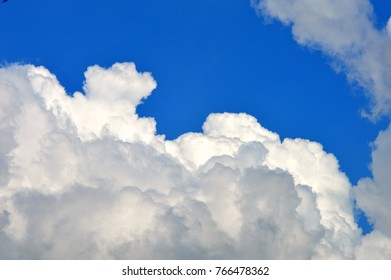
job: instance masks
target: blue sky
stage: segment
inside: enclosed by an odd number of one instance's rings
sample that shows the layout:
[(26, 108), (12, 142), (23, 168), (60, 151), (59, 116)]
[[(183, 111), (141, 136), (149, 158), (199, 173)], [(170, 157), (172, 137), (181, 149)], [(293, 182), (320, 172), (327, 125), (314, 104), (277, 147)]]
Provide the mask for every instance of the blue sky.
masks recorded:
[[(346, 173), (354, 186), (360, 178), (370, 176), (371, 149), (370, 145), (376, 138), (379, 132), (387, 127), (389, 121), (386, 116), (374, 123), (361, 116), (360, 111), (369, 107), (364, 89), (347, 80), (344, 72), (337, 73), (332, 66), (333, 60), (323, 53), (298, 44), (293, 40), (290, 28), (277, 21), (266, 20), (256, 12), (248, 0), (209, 0), (189, 1), (175, 0), (163, 1), (155, 0), (109, 1), (77, 0), (60, 1), (44, 0), (31, 1), (23, 0), (10, 0), (0, 6), (0, 62), (4, 65), (15, 63), (43, 65), (56, 75), (69, 94), (82, 89), (85, 69), (94, 64), (107, 68), (116, 62), (135, 62), (138, 71), (151, 72), (157, 83), (157, 88), (137, 109), (138, 115), (157, 119), (157, 133), (166, 135), (167, 139), (173, 139), (189, 131), (200, 132), (206, 117), (213, 112), (244, 112), (253, 116), (266, 128), (277, 133), (283, 138), (302, 138), (321, 143), (325, 151), (334, 154), (338, 160), (342, 171)], [(391, 1), (371, 0), (376, 16), (375, 22), (378, 28), (384, 28), (391, 13)]]
[[(330, 66), (330, 59), (318, 52), (309, 50), (293, 41), (289, 29), (277, 22), (266, 23), (262, 18), (258, 17), (248, 1), (231, 0), (171, 1), (138, 0), (132, 1), (49, 1), (14, 1), (1, 5), (0, 37), (4, 43), (0, 45), (0, 60), (3, 64), (17, 62), (44, 65), (56, 75), (69, 93), (81, 90), (84, 70), (91, 65), (109, 66), (115, 62), (134, 61), (139, 70), (151, 72), (159, 85), (154, 93), (138, 110), (139, 115), (157, 118), (158, 132), (172, 139), (187, 131), (199, 131), (207, 115), (212, 112), (245, 112), (254, 116), (266, 127), (279, 133), (281, 137), (304, 138), (322, 143), (327, 151), (336, 155), (343, 170), (355, 184), (359, 178), (369, 175), (370, 151), (369, 143), (375, 139), (379, 130), (385, 127), (386, 123), (381, 121), (373, 123), (360, 116), (360, 109), (365, 108), (367, 100), (363, 97), (362, 89), (348, 83), (343, 73), (337, 74)], [(384, 26), (391, 11), (391, 3), (373, 0), (379, 26)]]

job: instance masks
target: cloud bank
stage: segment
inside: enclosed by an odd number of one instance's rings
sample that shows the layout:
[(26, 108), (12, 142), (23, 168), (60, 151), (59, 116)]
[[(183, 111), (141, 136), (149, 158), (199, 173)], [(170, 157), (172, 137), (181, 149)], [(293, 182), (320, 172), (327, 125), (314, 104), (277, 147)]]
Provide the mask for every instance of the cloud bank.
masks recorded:
[[(30, 65), (13, 65), (0, 69), (0, 90), (2, 94), (0, 105), (0, 258), (5, 259), (178, 259), (194, 258), (249, 259), (253, 258), (284, 259), (355, 258), (357, 249), (361, 242), (361, 234), (354, 221), (352, 188), (346, 176), (339, 170), (338, 163), (334, 156), (325, 152), (320, 144), (302, 139), (280, 139), (278, 135), (262, 127), (255, 118), (246, 114), (210, 114), (204, 124), (202, 133), (187, 133), (172, 141), (165, 140), (164, 135), (156, 135), (155, 122), (152, 118), (141, 118), (136, 113), (136, 106), (152, 92), (157, 84), (149, 73), (138, 73), (133, 63), (118, 63), (107, 69), (97, 66), (89, 67), (85, 74), (84, 94), (77, 92), (71, 97), (47, 69)], [(368, 207), (376, 211), (368, 202)]]

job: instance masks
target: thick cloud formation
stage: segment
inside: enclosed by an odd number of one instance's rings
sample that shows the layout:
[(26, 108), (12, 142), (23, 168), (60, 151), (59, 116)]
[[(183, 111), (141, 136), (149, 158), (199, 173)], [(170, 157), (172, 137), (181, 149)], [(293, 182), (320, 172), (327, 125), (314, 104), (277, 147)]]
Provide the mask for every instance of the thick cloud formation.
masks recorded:
[(261, 13), (267, 17), (274, 18), (291, 27), (294, 38), (300, 44), (320, 50), (332, 58), (336, 64), (336, 68), (345, 71), (349, 80), (354, 81), (366, 90), (372, 102), (369, 113), (363, 113), (373, 119), (391, 113), (391, 70), (391, 48), (390, 21), (382, 30), (378, 30), (373, 23), (373, 9), (371, 3), (367, 0), (292, 0), (252, 0), (254, 7)]
[[(94, 66), (87, 69), (84, 92), (68, 96), (53, 74), (43, 67), (15, 65), (0, 69), (0, 203), (0, 258), (5, 259), (166, 259), (208, 258), (239, 259), (263, 258), (272, 259), (302, 259), (355, 258), (357, 252), (366, 251), (365, 244), (361, 247), (361, 234), (354, 221), (352, 188), (346, 176), (339, 170), (338, 163), (334, 156), (325, 152), (320, 144), (301, 139), (286, 139), (281, 141), (278, 135), (262, 127), (255, 118), (246, 114), (210, 114), (203, 126), (203, 133), (187, 133), (170, 142), (156, 134), (154, 119), (137, 117), (136, 107), (157, 85), (149, 73), (138, 73), (133, 63), (114, 64), (109, 70)], [(365, 195), (361, 205), (368, 205), (368, 212), (386, 226), (380, 232), (384, 238), (390, 233), (385, 213), (373, 206), (374, 201)], [(387, 159), (382, 154), (376, 162)], [(379, 170), (379, 180), (386, 180)], [(379, 146), (386, 142), (379, 138)]]

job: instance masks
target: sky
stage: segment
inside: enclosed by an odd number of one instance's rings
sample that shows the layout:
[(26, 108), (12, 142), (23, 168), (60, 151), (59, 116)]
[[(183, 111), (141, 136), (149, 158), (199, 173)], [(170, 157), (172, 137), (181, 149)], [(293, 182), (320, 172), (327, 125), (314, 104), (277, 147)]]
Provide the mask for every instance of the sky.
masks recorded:
[[(155, 0), (113, 1), (88, 0), (52, 1), (10, 0), (0, 6), (0, 92), (3, 96), (0, 102), (0, 176), (0, 240), (0, 258), (266, 258), (274, 259), (391, 258), (391, 221), (389, 217), (391, 132), (389, 126), (391, 103), (391, 24), (387, 27), (391, 6), (387, 1), (348, 0), (334, 1), (241, 0), (159, 1)], [(145, 213), (145, 220), (140, 220), (137, 213)], [(76, 241), (84, 246), (70, 246)]]

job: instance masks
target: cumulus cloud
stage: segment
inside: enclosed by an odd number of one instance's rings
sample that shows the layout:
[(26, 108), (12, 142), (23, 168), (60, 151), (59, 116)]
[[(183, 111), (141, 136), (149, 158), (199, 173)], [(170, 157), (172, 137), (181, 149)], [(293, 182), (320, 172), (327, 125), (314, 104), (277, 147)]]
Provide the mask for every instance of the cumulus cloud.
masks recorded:
[(107, 69), (95, 65), (86, 70), (84, 92), (68, 96), (53, 74), (43, 67), (28, 65), (14, 65), (0, 69), (0, 184), (0, 259), (178, 259), (196, 258), (249, 259), (256, 258), (283, 259), (354, 258), (361, 243), (361, 234), (354, 221), (352, 189), (347, 177), (340, 171), (336, 157), (325, 152), (320, 144), (301, 139), (281, 139), (277, 134), (266, 129), (253, 117), (246, 114), (210, 114), (204, 124), (202, 133), (187, 133), (170, 142), (156, 132), (153, 118), (140, 118), (135, 109), (157, 86), (150, 73), (138, 73), (133, 63), (118, 63)]
[(253, 6), (262, 14), (268, 18), (276, 19), (292, 27), (293, 36), (298, 43), (320, 50), (333, 59), (337, 68), (344, 70), (349, 80), (353, 81), (365, 89), (372, 103), (369, 112), (363, 113), (374, 120), (383, 115), (388, 115), (391, 111), (391, 75), (389, 70), (391, 66), (391, 47), (390, 24), (379, 30), (373, 25), (373, 9), (371, 3), (367, 0), (342, 0), (338, 1), (326, 0), (309, 1), (305, 0), (252, 0)]
[(372, 154), (372, 162), (371, 167), (374, 178), (364, 178), (358, 182), (358, 186), (355, 190), (358, 204), (366, 213), (373, 224), (375, 229), (372, 233), (364, 237), (362, 247), (358, 249), (358, 256), (361, 258), (382, 258), (391, 259), (391, 218), (389, 214), (391, 210), (390, 202), (391, 196), (391, 188), (390, 184), (391, 180), (390, 168), (391, 164), (391, 126), (388, 129), (380, 133), (374, 144), (374, 150)]

